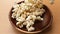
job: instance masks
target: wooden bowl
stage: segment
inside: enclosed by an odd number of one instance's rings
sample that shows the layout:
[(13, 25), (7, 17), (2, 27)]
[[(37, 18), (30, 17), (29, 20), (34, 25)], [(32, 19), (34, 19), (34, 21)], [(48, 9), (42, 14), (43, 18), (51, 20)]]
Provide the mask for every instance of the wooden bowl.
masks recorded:
[[(52, 23), (52, 15), (49, 9), (45, 4), (43, 8), (44, 8), (46, 12), (42, 15), (44, 16), (40, 16), (44, 18), (44, 20), (42, 21), (38, 21), (36, 20), (34, 25), (32, 26), (34, 26), (36, 30), (31, 32), (28, 32), (26, 28), (22, 28), (22, 29), (16, 26), (16, 21), (17, 23), (16, 19), (14, 19), (10, 16), (12, 16), (12, 12), (13, 8), (11, 8), (11, 11), (9, 13), (9, 20), (10, 22), (14, 27), (15, 28), (21, 32), (26, 33), (30, 33), (28, 34), (33, 33), (31, 34), (36, 33), (38, 33), (43, 31), (49, 27)], [(24, 2), (24, 1), (20, 2), (17, 4), (20, 4)]]

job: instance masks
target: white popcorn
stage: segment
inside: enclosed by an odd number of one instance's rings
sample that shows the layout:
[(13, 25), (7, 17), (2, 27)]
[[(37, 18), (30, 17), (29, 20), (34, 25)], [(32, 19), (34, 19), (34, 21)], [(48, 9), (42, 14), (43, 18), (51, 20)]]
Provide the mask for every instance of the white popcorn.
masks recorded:
[[(37, 18), (38, 20), (43, 20), (43, 18), (39, 17), (42, 16), (43, 13), (46, 11), (43, 8), (41, 8), (44, 5), (40, 3), (40, 0), (25, 0), (25, 2), (20, 4), (16, 4), (13, 6), (14, 9), (12, 10), (13, 13), (12, 13), (12, 18), (15, 18), (17, 22), (16, 24), (19, 28), (22, 28), (25, 25), (28, 31), (32, 31), (36, 29), (33, 27), (34, 23)], [(39, 16), (39, 15), (41, 15)]]
[(24, 27), (23, 26), (23, 24), (19, 25), (20, 28)]
[(25, 18), (21, 17), (17, 18), (16, 19), (16, 20), (21, 22), (25, 21)]
[(20, 10), (20, 13), (23, 13), (24, 11), (25, 10)]
[(16, 8), (11, 11), (14, 12), (18, 10), (18, 8)]
[(26, 25), (27, 23), (26, 27), (27, 29), (31, 26), (30, 23), (31, 22), (26, 21)]
[(40, 19), (43, 21), (43, 18)]
[(20, 6), (22, 10), (26, 10), (30, 9), (30, 6), (26, 5), (25, 3), (21, 3), (21, 6)]
[(35, 21), (36, 17), (37, 16), (33, 15), (31, 16), (33, 21)]
[(41, 19), (41, 17), (39, 16), (37, 16), (37, 19)]
[(31, 20), (31, 18), (34, 22), (36, 18), (36, 16), (32, 15), (29, 16), (25, 19), (27, 20)]
[(15, 18), (16, 16), (16, 14), (14, 12), (12, 15), (12, 18)]
[(28, 3), (28, 0), (25, 0), (25, 3)]
[(26, 27), (28, 30), (31, 25), (30, 25), (28, 21), (28, 25), (27, 23)]
[(30, 19), (29, 24), (33, 25), (35, 23), (31, 20)]
[(26, 20), (30, 20), (31, 18), (29, 15), (26, 19)]
[(14, 4), (13, 7), (14, 8), (18, 8), (20, 6), (18, 4)]
[(27, 6), (32, 6), (34, 4), (30, 3), (26, 3)]
[(30, 27), (31, 26), (35, 23), (31, 20), (30, 20), (25, 23), (27, 23), (26, 28), (29, 29)]
[(22, 14), (21, 17), (26, 18), (26, 15), (24, 14)]
[(49, 0), (50, 4), (53, 4), (54, 2), (54, 0)]
[(26, 4), (25, 3), (21, 3), (20, 6), (20, 7), (24, 7)]
[(32, 31), (36, 29), (33, 27), (30, 27), (28, 30), (28, 31)]
[(20, 15), (20, 11), (17, 11), (16, 17), (17, 19)]
[(41, 13), (37, 12), (33, 12), (33, 14), (37, 16), (38, 15)]
[(26, 3), (36, 3), (37, 0), (25, 0)]
[(27, 25), (26, 21), (25, 23), (24, 21), (23, 25)]
[(16, 18), (18, 18), (20, 15), (21, 14), (16, 14)]
[[(39, 15), (41, 16), (44, 12), (37, 12), (36, 15)], [(37, 13), (38, 13), (39, 14), (37, 14)]]
[(36, 9), (35, 12), (34, 12), (31, 14), (37, 15), (41, 15), (46, 11), (43, 9)]
[(39, 16), (38, 15), (36, 19), (41, 20), (42, 20), (44, 19)]
[(17, 26), (22, 24), (22, 22), (17, 22), (16, 24)]

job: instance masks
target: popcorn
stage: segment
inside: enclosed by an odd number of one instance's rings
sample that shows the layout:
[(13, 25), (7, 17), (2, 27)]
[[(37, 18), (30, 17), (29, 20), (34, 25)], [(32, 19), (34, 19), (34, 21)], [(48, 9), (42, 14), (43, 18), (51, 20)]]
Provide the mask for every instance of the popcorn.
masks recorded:
[(17, 18), (16, 19), (16, 20), (21, 22), (25, 21), (25, 18), (21, 17)]
[(16, 24), (17, 26), (22, 24), (22, 22), (17, 22)]
[(36, 29), (33, 27), (30, 27), (28, 30), (28, 31), (32, 31)]
[(39, 16), (38, 15), (36, 19), (41, 20), (42, 20), (44, 19)]
[[(37, 19), (37, 20), (43, 20), (43, 18), (39, 17), (42, 16), (42, 14), (46, 11), (42, 8), (43, 7), (43, 4), (42, 3), (40, 3), (40, 0), (25, 0), (25, 2), (20, 4), (16, 4), (13, 6), (14, 9), (12, 10), (13, 13), (12, 13), (12, 17), (14, 19), (15, 18), (17, 22), (16, 24), (19, 28), (22, 28), (25, 24), (26, 28), (28, 31), (32, 31), (36, 29), (33, 27), (35, 20)], [(39, 15), (41, 15), (39, 16)]]
[(37, 16), (31, 15), (27, 17), (26, 20), (31, 20), (35, 21), (36, 17)]
[(16, 8), (11, 11), (14, 12), (18, 10), (18, 8)]
[(20, 15), (20, 13), (17, 13), (16, 16), (17, 19)]
[(25, 3), (33, 3), (33, 4), (37, 2), (39, 0), (25, 0)]
[(23, 26), (23, 24), (19, 25), (20, 28), (24, 27)]
[(26, 27), (27, 29), (35, 23), (31, 20), (28, 21), (26, 21), (26, 25), (27, 23)]
[(26, 18), (26, 15), (25, 14), (21, 14), (21, 17)]
[(20, 6), (18, 4), (14, 4), (13, 7), (14, 8), (18, 8)]
[(33, 21), (35, 21), (36, 17), (35, 15), (31, 15)]
[(49, 0), (50, 4), (53, 4), (54, 2), (54, 0)]
[(24, 21), (23, 25), (27, 25), (26, 21), (25, 23)]
[(26, 19), (26, 20), (30, 20), (31, 18), (29, 15)]
[(46, 11), (42, 9), (37, 8), (39, 9), (34, 10), (36, 11), (31, 13), (35, 15), (38, 16), (36, 15), (41, 15)]
[(30, 3), (26, 3), (27, 6), (32, 6), (34, 4)]
[(43, 18), (40, 19), (43, 21)]
[(12, 15), (12, 18), (15, 18), (16, 16), (16, 14), (14, 12)]
[(28, 21), (28, 25), (27, 23), (26, 27), (28, 30), (31, 25), (30, 25)]

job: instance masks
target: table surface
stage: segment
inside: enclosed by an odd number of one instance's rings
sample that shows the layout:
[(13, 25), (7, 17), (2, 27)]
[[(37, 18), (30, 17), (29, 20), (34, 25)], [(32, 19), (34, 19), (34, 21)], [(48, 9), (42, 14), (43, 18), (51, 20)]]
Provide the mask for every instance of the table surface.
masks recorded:
[[(0, 0), (0, 34), (22, 34), (20, 32), (13, 28), (10, 22), (9, 21), (8, 15), (11, 8), (15, 1), (16, 0)], [(49, 0), (44, 0), (43, 3), (47, 6), (49, 6), (47, 7), (51, 10), (53, 17), (52, 27), (51, 30), (50, 30), (46, 32), (41, 33), (43, 34), (60, 34), (60, 3), (59, 5), (60, 1), (60, 0), (55, 0), (53, 5), (49, 4)], [(17, 0), (17, 2), (20, 2), (22, 0)]]

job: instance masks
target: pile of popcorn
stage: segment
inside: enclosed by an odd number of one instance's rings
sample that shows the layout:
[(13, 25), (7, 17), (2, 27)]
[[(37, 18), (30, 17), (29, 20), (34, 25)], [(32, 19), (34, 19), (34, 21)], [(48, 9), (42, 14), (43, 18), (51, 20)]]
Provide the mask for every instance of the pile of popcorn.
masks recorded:
[(13, 20), (15, 18), (17, 21), (16, 25), (20, 28), (24, 27), (25, 26), (27, 27), (25, 28), (29, 31), (32, 31), (36, 29), (33, 27), (33, 26), (36, 19), (39, 20), (43, 20), (42, 16), (41, 18), (42, 14), (46, 11), (42, 8), (43, 6), (43, 4), (39, 1), (41, 0), (25, 0), (24, 3), (18, 4), (14, 4), (13, 6), (14, 10), (13, 8), (12, 13), (13, 11), (12, 16)]

